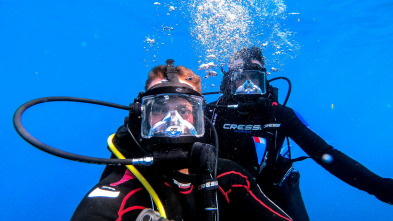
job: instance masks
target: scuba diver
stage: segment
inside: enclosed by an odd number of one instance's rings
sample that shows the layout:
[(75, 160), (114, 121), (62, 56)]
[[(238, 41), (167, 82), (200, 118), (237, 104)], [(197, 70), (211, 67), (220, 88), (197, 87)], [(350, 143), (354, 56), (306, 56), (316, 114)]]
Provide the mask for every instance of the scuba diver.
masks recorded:
[[(205, 130), (205, 120), (203, 111), (204, 99), (201, 93), (201, 79), (189, 69), (181, 66), (174, 67), (174, 60), (167, 60), (167, 65), (160, 65), (155, 67), (150, 71), (145, 87), (146, 92), (141, 92), (130, 107), (130, 112), (124, 123), (113, 136), (112, 143), (108, 142), (110, 149), (114, 146), (126, 159), (133, 158), (143, 159), (147, 165), (149, 161), (145, 156), (161, 156), (160, 160), (150, 166), (136, 166), (141, 173), (156, 192), (152, 194), (146, 186), (136, 178), (137, 174), (131, 171), (125, 165), (108, 165), (105, 169), (98, 184), (89, 191), (77, 207), (71, 220), (170, 220), (250, 220), (254, 217), (269, 220), (292, 220), (289, 216), (265, 196), (252, 176), (241, 166), (229, 160), (217, 158), (217, 147), (203, 143)], [(160, 206), (153, 202), (156, 194), (161, 200), (166, 215), (158, 214), (154, 211), (160, 210)], [(112, 158), (119, 157), (119, 153), (113, 151)]]
[[(300, 173), (293, 167), (292, 163), (309, 157), (300, 157), (296, 159), (291, 159), (289, 137), (308, 155), (316, 162), (332, 174), (352, 186), (375, 196), (380, 200), (389, 204), (393, 204), (393, 180), (389, 178), (383, 178), (375, 174), (359, 163), (331, 146), (309, 128), (298, 114), (290, 108), (285, 106), (289, 93), (283, 105), (278, 103), (278, 89), (271, 86), (267, 78), (267, 74), (261, 49), (254, 47), (243, 49), (237, 52), (229, 59), (228, 64), (229, 71), (227, 72), (221, 67), (224, 74), (220, 89), (222, 94), (217, 101), (208, 104), (205, 110), (205, 115), (211, 119), (218, 133), (220, 149), (219, 157), (229, 159), (238, 163), (245, 168), (255, 177), (263, 192), (276, 203), (296, 221), (309, 220), (299, 187)], [(288, 143), (284, 142), (286, 137)], [(211, 132), (207, 131), (207, 135)]]

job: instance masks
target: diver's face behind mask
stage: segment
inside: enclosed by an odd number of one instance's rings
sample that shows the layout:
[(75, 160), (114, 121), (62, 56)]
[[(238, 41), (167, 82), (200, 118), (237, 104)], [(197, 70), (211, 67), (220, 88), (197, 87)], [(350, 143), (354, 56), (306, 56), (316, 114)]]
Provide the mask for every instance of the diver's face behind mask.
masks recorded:
[(232, 94), (236, 95), (245, 94), (265, 94), (266, 92), (266, 76), (265, 72), (258, 70), (247, 70), (237, 69), (239, 70), (235, 70), (232, 72), (232, 76), (231, 83), (232, 81), (231, 90)]
[(142, 98), (142, 121), (141, 134), (143, 138), (162, 137), (174, 137), (174, 138), (186, 136), (201, 137), (204, 135), (203, 102), (203, 98), (198, 96), (183, 94), (161, 94), (147, 96)]

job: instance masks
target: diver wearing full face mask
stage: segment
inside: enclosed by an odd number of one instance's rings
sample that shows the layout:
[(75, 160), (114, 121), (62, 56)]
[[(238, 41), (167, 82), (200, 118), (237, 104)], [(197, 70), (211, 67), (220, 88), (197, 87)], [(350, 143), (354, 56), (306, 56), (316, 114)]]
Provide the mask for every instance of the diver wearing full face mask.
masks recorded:
[[(251, 220), (257, 218), (269, 220), (292, 220), (288, 215), (273, 203), (263, 194), (253, 178), (246, 170), (239, 165), (229, 160), (219, 159), (216, 165), (213, 145), (199, 143), (204, 140), (205, 128), (203, 109), (204, 100), (201, 94), (200, 78), (190, 70), (181, 66), (173, 67), (173, 61), (169, 60), (166, 66), (162, 65), (155, 67), (150, 73), (145, 87), (146, 92), (140, 94), (130, 106), (130, 113), (123, 126), (119, 128), (113, 139), (113, 143), (126, 158), (133, 158), (146, 156), (169, 155), (173, 153), (187, 156), (186, 160), (180, 158), (174, 162), (170, 160), (161, 162), (148, 167), (136, 166), (150, 184), (161, 200), (168, 219), (177, 221), (184, 220)], [(83, 199), (76, 210), (71, 220), (165, 220), (164, 217), (155, 213), (157, 209), (148, 193), (132, 173), (123, 166), (107, 166), (99, 182)], [(217, 164), (217, 172), (213, 172)]]
[(393, 180), (389, 178), (383, 178), (375, 174), (362, 165), (328, 144), (305, 124), (291, 108), (277, 103), (277, 90), (268, 84), (262, 51), (258, 48), (252, 47), (242, 49), (234, 54), (228, 61), (229, 72), (225, 72), (221, 85), (222, 96), (217, 101), (207, 105), (205, 113), (213, 122), (218, 133), (220, 148), (220, 157), (235, 161), (247, 169), (257, 180), (263, 191), (295, 220), (309, 220), (299, 188), (300, 173), (293, 167), (292, 163), (301, 159), (291, 159), (290, 151), (284, 141), (287, 136), (294, 141), (315, 161), (335, 176), (352, 186), (376, 196), (380, 200), (389, 204), (393, 204)]

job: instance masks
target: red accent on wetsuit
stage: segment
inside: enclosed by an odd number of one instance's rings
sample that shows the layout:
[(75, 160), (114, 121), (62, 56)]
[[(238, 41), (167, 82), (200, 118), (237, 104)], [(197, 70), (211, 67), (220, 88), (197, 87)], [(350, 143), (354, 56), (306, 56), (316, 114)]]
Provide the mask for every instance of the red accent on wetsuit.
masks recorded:
[[(184, 195), (191, 193), (193, 189), (193, 185), (191, 183), (190, 186), (184, 187), (176, 184), (178, 187), (178, 189), (187, 189), (189, 190), (177, 191), (181, 194), (186, 194)], [(165, 185), (171, 188), (172, 188), (172, 185), (166, 182), (164, 182)]]
[(186, 191), (179, 191), (179, 193), (183, 194), (187, 194), (191, 193), (193, 189), (193, 185), (191, 185), (190, 189)]
[(124, 209), (126, 201), (135, 193), (142, 190), (144, 188), (138, 188), (134, 190), (133, 190), (129, 193), (126, 196), (123, 200), (118, 212), (119, 218), (115, 221), (121, 221), (123, 215), (128, 212), (134, 210), (138, 209), (142, 210), (146, 208), (147, 207), (139, 206), (134, 206)]
[[(223, 176), (232, 174), (241, 176), (242, 178), (246, 179), (246, 181), (247, 185), (241, 184), (232, 184), (231, 187), (237, 188), (235, 187), (245, 188), (256, 201), (273, 213), (280, 217), (285, 219), (286, 220), (290, 221), (292, 220), (288, 218), (284, 216), (283, 216), (275, 211), (271, 208), (265, 204), (259, 199), (255, 196), (253, 192), (248, 188), (250, 188), (250, 184), (247, 176), (235, 171), (228, 171), (230, 172), (226, 172), (217, 176), (217, 179)], [(226, 192), (219, 186), (219, 189), (220, 191), (224, 196), (227, 200), (228, 204), (229, 203), (229, 199), (228, 195), (231, 191), (231, 189)]]
[(127, 169), (123, 177), (120, 181), (113, 183), (109, 184), (112, 186), (117, 186), (128, 181), (129, 180), (133, 179), (136, 177), (128, 170)]
[(229, 205), (229, 199), (228, 195), (231, 191), (231, 189), (227, 192), (224, 191), (221, 186), (218, 186), (218, 188), (222, 194), (223, 194), (226, 199)]
[(253, 198), (263, 206), (269, 210), (270, 211), (282, 218), (286, 219), (284, 220), (292, 221), (292, 220), (286, 217), (281, 215), (269, 207), (265, 204), (259, 199), (257, 198), (251, 190), (247, 190)]

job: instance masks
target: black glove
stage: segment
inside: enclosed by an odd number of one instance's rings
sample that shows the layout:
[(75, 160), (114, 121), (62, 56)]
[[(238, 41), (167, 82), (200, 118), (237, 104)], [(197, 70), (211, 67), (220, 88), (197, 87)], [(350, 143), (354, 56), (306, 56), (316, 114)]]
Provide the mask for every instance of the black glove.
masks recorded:
[(391, 205), (393, 205), (393, 179), (389, 178), (383, 178), (379, 186), (378, 190), (374, 195), (380, 200)]

